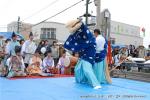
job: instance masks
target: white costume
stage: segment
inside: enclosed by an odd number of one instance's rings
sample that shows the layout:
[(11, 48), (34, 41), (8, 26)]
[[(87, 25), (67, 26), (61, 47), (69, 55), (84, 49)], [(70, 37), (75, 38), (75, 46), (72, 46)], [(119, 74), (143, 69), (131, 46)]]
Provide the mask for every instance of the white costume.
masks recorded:
[(108, 72), (108, 68), (106, 60), (106, 58), (105, 58), (107, 54), (107, 43), (105, 39), (102, 35), (98, 35), (96, 38), (96, 54), (95, 63), (93, 69), (96, 76), (100, 84), (105, 83), (111, 83), (111, 79)]
[(27, 40), (27, 42), (26, 40), (24, 44), (23, 44), (21, 52), (24, 56), (25, 57), (24, 62), (28, 64), (29, 64), (30, 59), (35, 52), (35, 51), (37, 47), (35, 43), (33, 41)]
[(98, 53), (103, 50), (104, 50), (104, 46), (106, 42), (104, 37), (102, 35), (98, 35), (96, 38), (96, 52)]
[(52, 57), (51, 58), (45, 57), (43, 60), (43, 67), (44, 69), (48, 67), (54, 68), (54, 61)]

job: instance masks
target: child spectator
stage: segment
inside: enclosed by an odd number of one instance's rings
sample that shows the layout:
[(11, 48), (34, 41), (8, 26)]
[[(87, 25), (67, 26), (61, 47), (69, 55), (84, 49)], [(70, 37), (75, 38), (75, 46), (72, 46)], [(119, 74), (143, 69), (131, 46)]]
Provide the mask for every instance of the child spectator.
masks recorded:
[[(69, 57), (66, 56), (66, 50), (64, 50), (62, 56), (60, 57), (58, 62), (57, 67), (59, 70), (60, 74), (65, 74), (65, 67), (68, 67), (70, 63), (70, 61)], [(66, 63), (68, 63), (68, 66), (66, 66)]]
[(40, 57), (39, 52), (40, 51), (36, 50), (34, 55), (33, 56), (30, 60), (29, 65), (27, 68), (27, 71), (29, 75), (38, 75), (42, 73), (42, 59)]
[(47, 51), (46, 54), (47, 55), (43, 60), (43, 69), (42, 67), (43, 71), (43, 72), (48, 73), (53, 73), (54, 65), (54, 61), (51, 55), (51, 50)]

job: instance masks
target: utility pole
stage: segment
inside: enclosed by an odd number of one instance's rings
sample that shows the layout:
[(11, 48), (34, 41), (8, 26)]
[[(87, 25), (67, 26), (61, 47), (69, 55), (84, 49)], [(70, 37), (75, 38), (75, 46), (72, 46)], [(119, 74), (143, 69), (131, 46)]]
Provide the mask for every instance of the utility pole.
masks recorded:
[(20, 16), (18, 16), (17, 27), (17, 33), (19, 33), (19, 28), (20, 20)]
[(88, 14), (89, 16), (88, 11), (88, 5), (90, 0), (86, 0), (86, 15), (85, 13), (86, 21), (86, 25), (88, 25)]
[(94, 0), (94, 1), (96, 8), (96, 13), (97, 11), (96, 16), (96, 28), (101, 30), (101, 0)]

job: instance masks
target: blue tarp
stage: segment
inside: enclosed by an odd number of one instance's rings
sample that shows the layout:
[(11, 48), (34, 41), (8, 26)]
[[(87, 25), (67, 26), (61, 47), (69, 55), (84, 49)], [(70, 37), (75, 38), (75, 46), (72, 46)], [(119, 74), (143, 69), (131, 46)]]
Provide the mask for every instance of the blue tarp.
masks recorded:
[(76, 80), (72, 77), (68, 77), (64, 78), (55, 78), (35, 79), (21, 79), (11, 80), (3, 78), (0, 78), (0, 100), (150, 100), (150, 83), (135, 81), (126, 79), (116, 78), (112, 78), (112, 84), (102, 84), (102, 88), (97, 90), (94, 89), (88, 85), (82, 84), (76, 84), (78, 83), (74, 82)]
[(117, 48), (121, 49), (122, 48), (126, 47), (126, 45), (113, 44), (111, 44), (112, 49)]
[[(0, 36), (3, 36), (4, 39), (11, 39), (12, 35), (13, 32), (0, 32)], [(24, 38), (21, 34), (17, 33), (14, 34), (18, 34), (17, 35), (19, 39), (24, 39)]]

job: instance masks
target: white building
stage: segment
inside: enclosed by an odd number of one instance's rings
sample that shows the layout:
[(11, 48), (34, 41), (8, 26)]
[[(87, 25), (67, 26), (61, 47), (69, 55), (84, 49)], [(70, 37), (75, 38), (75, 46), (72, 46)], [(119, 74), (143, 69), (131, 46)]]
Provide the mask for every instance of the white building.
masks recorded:
[[(123, 45), (129, 45), (131, 44), (136, 46), (136, 47), (140, 45), (143, 45), (143, 39), (140, 35), (140, 27), (136, 26), (123, 23), (114, 21), (111, 21), (110, 25), (111, 24), (110, 30), (111, 32), (110, 31), (111, 42), (112, 44)], [(89, 20), (90, 24), (96, 23), (96, 19), (92, 19), (90, 22)], [(94, 30), (95, 26), (90, 26), (88, 27), (92, 30)]]
[[(69, 35), (68, 29), (65, 26), (65, 24), (56, 22), (43, 22), (43, 23), (36, 25), (27, 24), (23, 23), (22, 24), (20, 28), (20, 32), (24, 33), (25, 33), (26, 37), (28, 37), (28, 34), (31, 30), (31, 25), (32, 27), (32, 31), (36, 40), (45, 39), (47, 39), (51, 41), (56, 40), (58, 40), (58, 42), (62, 42), (62, 43), (66, 40)], [(131, 44), (136, 46), (143, 45), (143, 39), (144, 38), (140, 37), (140, 27), (123, 23), (118, 22), (114, 21), (111, 21), (111, 31), (110, 35), (112, 43), (112, 44), (125, 45), (129, 45)], [(7, 27), (8, 32), (17, 31), (17, 22), (11, 22), (13, 23), (8, 24), (8, 29)], [(93, 23), (95, 19), (94, 19), (90, 21)], [(91, 27), (92, 31), (94, 28), (92, 25)], [(24, 29), (24, 32), (23, 31)]]
[(111, 21), (111, 31), (110, 35), (111, 39), (114, 44), (129, 45), (131, 44), (136, 46), (143, 45), (143, 39), (140, 35), (140, 27), (127, 24), (114, 21)]
[(60, 23), (56, 22), (45, 22), (34, 26), (33, 24), (32, 31), (34, 35), (36, 40), (42, 39), (57, 40), (59, 41), (57, 42), (64, 42), (66, 40), (69, 35), (69, 33), (67, 29), (65, 28), (65, 24)]

